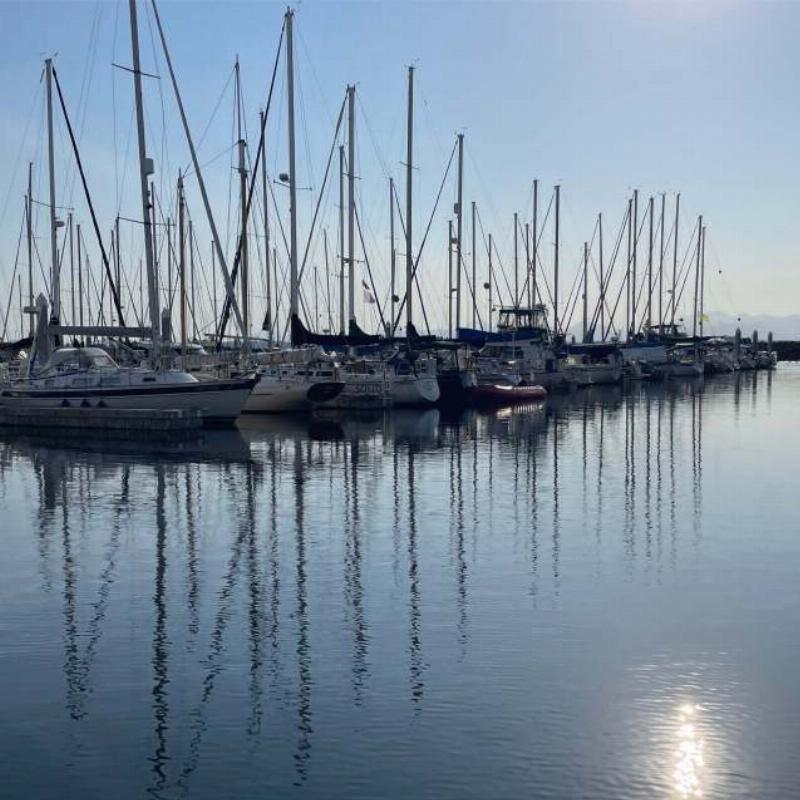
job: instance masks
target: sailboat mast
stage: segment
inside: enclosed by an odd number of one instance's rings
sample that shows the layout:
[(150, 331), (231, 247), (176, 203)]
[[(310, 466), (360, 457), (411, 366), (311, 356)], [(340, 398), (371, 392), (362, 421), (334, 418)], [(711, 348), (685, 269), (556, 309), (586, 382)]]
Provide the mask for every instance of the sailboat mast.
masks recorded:
[(129, 0), (132, 56), (136, 113), (140, 177), (140, 186), (144, 232), (145, 257), (152, 342), (152, 357), (158, 359), (161, 344), (158, 297), (156, 293), (154, 257), (148, 188), (148, 175), (153, 174), (153, 164), (146, 154), (146, 149), (139, 46), (136, 0)]
[(555, 230), (554, 253), (554, 324), (553, 332), (558, 336), (559, 330), (558, 292), (559, 284), (559, 262), (560, 240), (560, 185), (555, 185)]
[(492, 298), (493, 276), (493, 268), (492, 253), (493, 243), (492, 234), (488, 233), (488, 269), (489, 273), (488, 290), (488, 329), (490, 333), (492, 330)]
[(514, 300), (513, 305), (516, 309), (519, 305), (519, 298), (518, 281), (519, 277), (518, 260), (518, 213), (514, 212), (513, 218), (514, 230), (513, 244), (514, 262)]
[(654, 210), (654, 199), (651, 195), (649, 199), (649, 237), (648, 260), (648, 287), (647, 310), (647, 325), (646, 330), (648, 334), (652, 324), (652, 279), (653, 257)]
[(179, 171), (178, 182), (178, 249), (180, 302), (181, 355), (182, 369), (186, 370), (188, 366), (187, 359), (188, 355), (187, 344), (187, 307), (185, 241), (185, 205), (183, 177)]
[(71, 311), (70, 322), (72, 325), (76, 325), (75, 285), (74, 243), (73, 227), (74, 227), (73, 213), (69, 212), (68, 218), (69, 240), (70, 276)]
[(247, 350), (250, 336), (249, 303), (249, 259), (247, 229), (247, 193), (246, 144), (242, 134), (242, 109), (240, 75), (240, 66), (238, 56), (235, 63), (236, 107), (237, 123), (238, 172), (240, 179), (240, 209), (241, 219), (240, 223), (241, 281), (241, 298), (243, 330), (243, 349)]
[(583, 256), (583, 317), (582, 321), (583, 337), (583, 342), (587, 342), (588, 322), (588, 243), (584, 241)]
[(676, 193), (675, 218), (673, 247), (673, 266), (672, 277), (671, 300), (672, 307), (671, 310), (671, 325), (674, 326), (676, 310), (676, 286), (677, 268), (678, 246), (679, 219), (680, 203), (680, 193)]
[(458, 148), (457, 177), (456, 237), (457, 241), (456, 260), (456, 332), (461, 327), (462, 290), (463, 216), (462, 204), (463, 200), (463, 134), (459, 133), (457, 137)]
[(77, 223), (77, 230), (76, 234), (77, 244), (77, 263), (78, 285), (78, 324), (82, 327), (84, 322), (83, 303), (83, 275), (81, 226)]
[(407, 141), (406, 168), (406, 334), (409, 335), (413, 326), (412, 300), (413, 278), (413, 255), (412, 251), (413, 239), (412, 235), (413, 227), (412, 201), (413, 178), (413, 119), (414, 67), (409, 65), (408, 73)]
[(637, 325), (636, 321), (637, 317), (637, 262), (638, 240), (638, 189), (634, 189), (633, 216), (632, 265), (631, 304), (631, 322), (632, 328), (629, 333), (629, 337), (635, 333)]
[(700, 284), (700, 297), (699, 320), (700, 336), (703, 337), (704, 315), (704, 289), (705, 267), (705, 254), (706, 232), (706, 228), (705, 224), (702, 228), (701, 251)]
[(659, 267), (658, 294), (658, 327), (659, 333), (663, 333), (663, 280), (664, 258), (664, 248), (665, 204), (666, 193), (662, 193), (661, 211), (660, 234)]
[(51, 248), (51, 275), (52, 309), (51, 317), (56, 323), (60, 321), (60, 272), (58, 260), (57, 231), (55, 181), (54, 146), (53, 119), (52, 86), (53, 72), (52, 59), (48, 58), (45, 62), (46, 83), (48, 148), (49, 182), (50, 240)]
[(631, 265), (632, 223), (632, 209), (633, 201), (630, 197), (628, 201), (627, 218), (627, 256), (625, 282), (626, 292), (626, 340), (630, 339), (630, 333), (631, 325), (630, 321), (631, 313), (631, 281), (630, 277)]
[(472, 254), (472, 289), (473, 299), (472, 306), (473, 310), (472, 317), (472, 325), (473, 329), (477, 328), (477, 286), (476, 279), (477, 275), (476, 266), (476, 257), (477, 253), (476, 244), (476, 204), (473, 200), (471, 203), (471, 228), (472, 240), (471, 244)]
[(450, 218), (448, 221), (448, 338), (452, 339), (453, 335), (453, 222)]
[(603, 243), (602, 213), (598, 213), (598, 233), (599, 255), (599, 271), (600, 293), (600, 324), (601, 336), (604, 341), (605, 337), (605, 285), (604, 266)]
[(290, 319), (298, 314), (299, 300), (297, 234), (296, 179), (294, 89), (293, 25), (294, 11), (288, 8), (285, 15), (286, 33), (287, 93), (288, 116), (289, 182), (290, 206)]
[(189, 267), (190, 277), (190, 309), (192, 324), (192, 341), (197, 343), (198, 339), (196, 309), (195, 274), (194, 245), (193, 220), (190, 218), (188, 224)]
[(396, 258), (395, 235), (394, 185), (394, 180), (391, 176), (389, 179), (389, 199), (390, 223), (390, 309), (391, 307), (389, 337), (394, 335), (396, 296)]
[(347, 89), (348, 117), (348, 171), (347, 175), (348, 189), (348, 313), (350, 321), (355, 321), (355, 172), (355, 86), (349, 85)]
[[(265, 251), (265, 269), (266, 311), (265, 319), (267, 331), (268, 347), (272, 348), (272, 326), (273, 322), (272, 311), (272, 294), (270, 260), (270, 238), (268, 198), (267, 183), (266, 152), (264, 152), (261, 163), (262, 190), (263, 200)], [(261, 129), (265, 130), (265, 112), (261, 111), (260, 116)]]
[(698, 218), (697, 229), (696, 256), (695, 281), (694, 292), (693, 313), (692, 336), (696, 340), (698, 317), (699, 287), (699, 281), (701, 266), (702, 235), (703, 229), (703, 218), (700, 214)]
[(33, 265), (32, 244), (33, 240), (32, 227), (32, 208), (33, 204), (32, 195), (32, 162), (29, 162), (28, 177), (28, 188), (26, 200), (26, 228), (27, 242), (28, 264), (28, 285), (29, 325), (28, 329), (30, 338), (34, 336), (33, 291)]
[(532, 304), (537, 304), (537, 279), (538, 239), (538, 179), (534, 179), (533, 184), (533, 208), (532, 231), (532, 269), (531, 276)]
[(340, 334), (344, 335), (347, 331), (345, 324), (345, 243), (344, 208), (344, 175), (345, 165), (344, 146), (340, 144), (339, 151), (339, 233), (340, 245), (339, 249), (340, 261), (339, 284), (339, 300)]
[(526, 269), (524, 285), (527, 289), (527, 305), (529, 309), (532, 305), (531, 296), (530, 267), (530, 223), (526, 221), (525, 224), (525, 257)]

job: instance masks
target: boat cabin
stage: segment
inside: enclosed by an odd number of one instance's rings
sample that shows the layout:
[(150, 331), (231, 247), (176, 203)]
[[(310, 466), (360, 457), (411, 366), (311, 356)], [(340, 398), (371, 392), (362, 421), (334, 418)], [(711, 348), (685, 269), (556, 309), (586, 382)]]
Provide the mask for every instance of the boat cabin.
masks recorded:
[(90, 370), (118, 370), (119, 368), (115, 361), (102, 349), (97, 347), (74, 347), (70, 348), (59, 348), (52, 353), (42, 369), (41, 374), (61, 374), (75, 372), (84, 372)]
[(523, 329), (534, 329), (547, 330), (547, 313), (544, 305), (539, 304), (532, 307), (501, 307), (498, 313), (497, 332), (510, 332)]

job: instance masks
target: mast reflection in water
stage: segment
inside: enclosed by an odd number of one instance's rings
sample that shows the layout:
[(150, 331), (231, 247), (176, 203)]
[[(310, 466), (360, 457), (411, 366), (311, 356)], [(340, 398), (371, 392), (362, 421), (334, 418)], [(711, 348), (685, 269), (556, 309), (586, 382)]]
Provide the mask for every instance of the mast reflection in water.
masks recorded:
[[(72, 449), (38, 437), (0, 439), (0, 501), (3, 513), (0, 642), (0, 761), (4, 766), (4, 796), (236, 797), (305, 795), (311, 797), (734, 797), (787, 798), (800, 782), (794, 755), (800, 699), (789, 677), (799, 654), (794, 631), (800, 600), (796, 574), (800, 518), (787, 475), (800, 448), (800, 434), (778, 424), (800, 401), (800, 370), (774, 375), (738, 375), (705, 384), (684, 382), (589, 390), (548, 399), (547, 404), (449, 417), (436, 411), (308, 418), (245, 418), (239, 431), (212, 433), (195, 442), (142, 449), (127, 445)], [(771, 459), (772, 470), (750, 468), (754, 454)], [(769, 529), (758, 498), (769, 498)]]

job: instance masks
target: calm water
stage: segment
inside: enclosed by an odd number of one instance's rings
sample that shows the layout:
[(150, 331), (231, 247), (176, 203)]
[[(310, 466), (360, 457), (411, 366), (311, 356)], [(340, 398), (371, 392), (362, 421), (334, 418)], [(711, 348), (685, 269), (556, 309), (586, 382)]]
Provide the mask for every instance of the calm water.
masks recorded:
[(0, 438), (0, 795), (5, 798), (620, 798), (790, 798), (800, 794), (800, 509), (798, 480), (800, 368), (709, 381), (578, 393), (539, 407), (449, 419), (434, 411), (347, 420), (247, 419), (241, 430), (181, 447), (79, 451), (32, 439)]

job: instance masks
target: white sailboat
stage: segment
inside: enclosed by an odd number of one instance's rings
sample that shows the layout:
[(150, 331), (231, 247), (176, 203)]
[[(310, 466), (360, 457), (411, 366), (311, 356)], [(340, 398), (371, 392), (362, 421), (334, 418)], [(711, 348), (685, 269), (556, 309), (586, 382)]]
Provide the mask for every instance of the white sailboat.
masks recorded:
[(49, 351), (48, 304), (41, 294), (37, 301), (38, 320), (37, 334), (28, 364), (28, 374), (4, 386), (0, 391), (0, 407), (21, 408), (88, 408), (149, 411), (180, 410), (201, 412), (204, 425), (229, 425), (235, 422), (254, 384), (254, 378), (201, 381), (189, 373), (171, 369), (150, 369), (146, 367), (121, 367), (101, 347), (62, 347)]
[[(152, 161), (146, 156), (136, 0), (130, 0), (129, 5), (142, 206), (150, 322), (150, 328), (67, 326), (58, 324), (61, 315), (56, 237), (58, 225), (55, 215), (52, 108), (52, 63), (47, 61), (48, 134), (50, 157), (50, 190), (53, 310), (51, 318), (47, 300), (40, 294), (35, 309), (28, 309), (37, 316), (36, 332), (25, 377), (5, 386), (0, 393), (0, 404), (20, 408), (64, 408), (73, 406), (125, 410), (192, 410), (201, 412), (204, 424), (234, 424), (254, 383), (254, 378), (201, 381), (189, 373), (162, 367), (162, 344), (151, 228), (148, 177), (153, 171)], [(120, 367), (101, 347), (52, 347), (57, 337), (74, 335), (135, 337), (149, 338), (151, 367)]]

